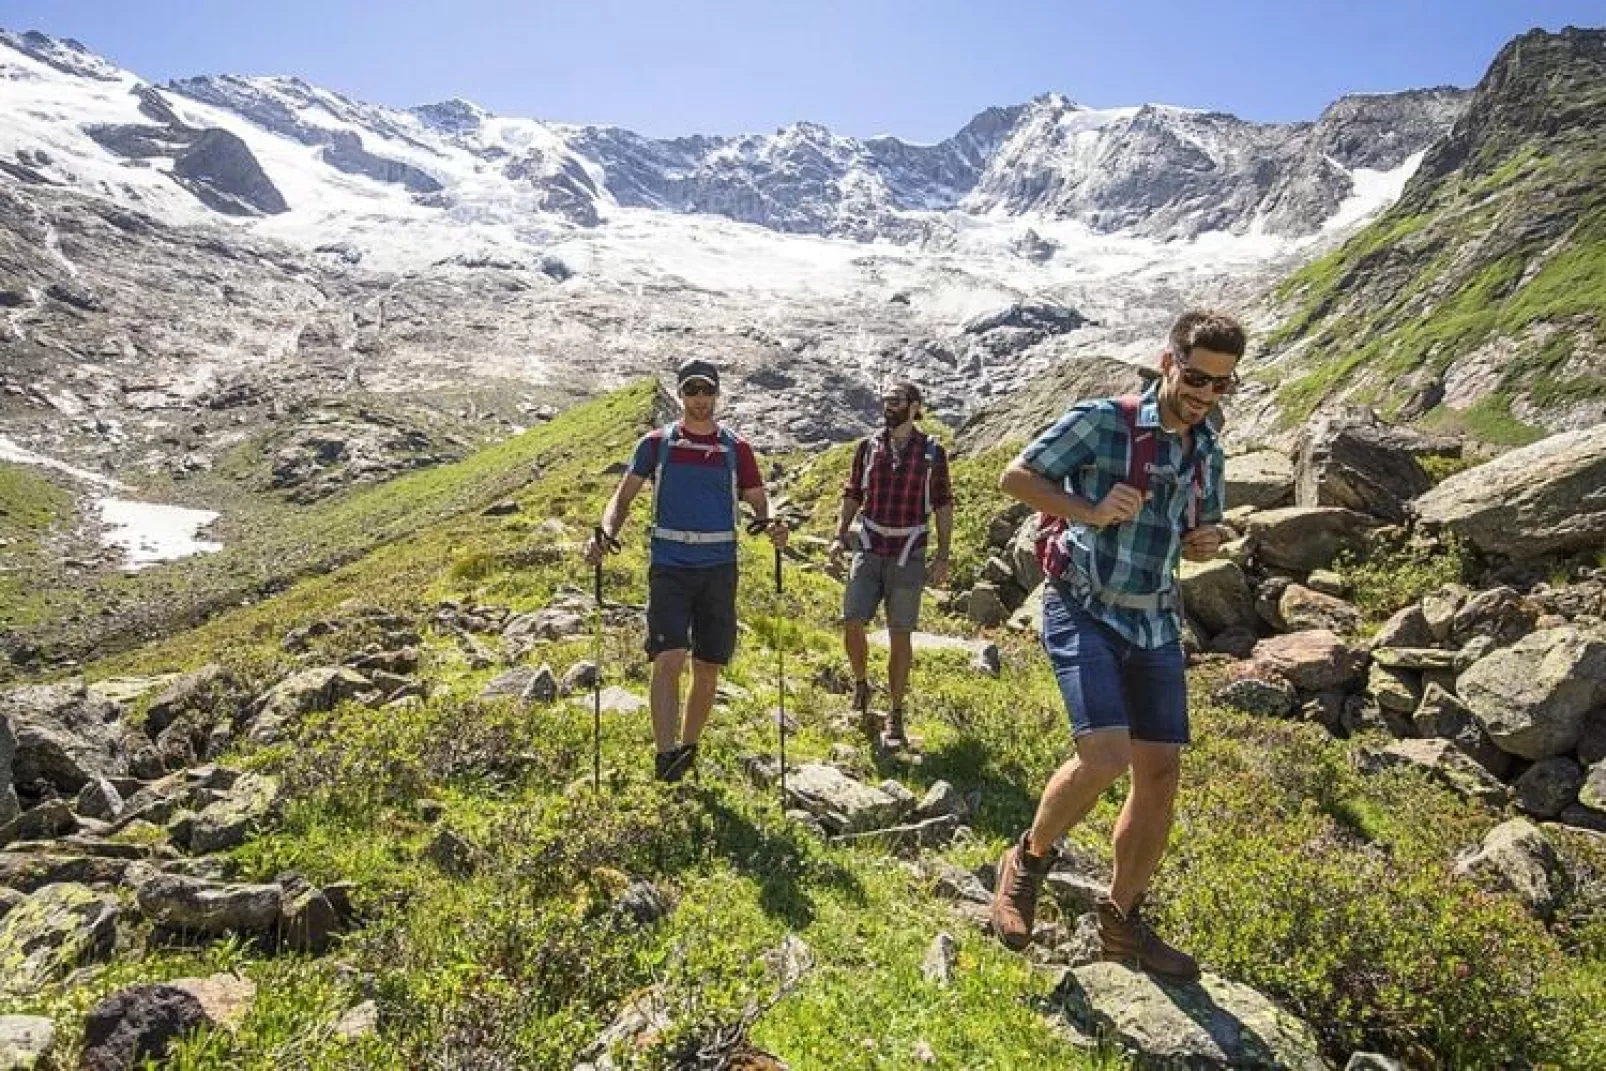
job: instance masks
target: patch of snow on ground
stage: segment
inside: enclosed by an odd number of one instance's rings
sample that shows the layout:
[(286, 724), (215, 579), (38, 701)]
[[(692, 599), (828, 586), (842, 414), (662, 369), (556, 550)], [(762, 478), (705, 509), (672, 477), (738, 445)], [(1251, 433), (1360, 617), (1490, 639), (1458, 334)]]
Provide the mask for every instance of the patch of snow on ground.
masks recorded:
[(122, 548), (125, 555), (124, 571), (132, 572), (163, 562), (223, 549), (221, 543), (200, 538), (200, 531), (220, 516), (217, 512), (106, 497), (96, 500), (105, 529), (102, 538), (104, 545)]

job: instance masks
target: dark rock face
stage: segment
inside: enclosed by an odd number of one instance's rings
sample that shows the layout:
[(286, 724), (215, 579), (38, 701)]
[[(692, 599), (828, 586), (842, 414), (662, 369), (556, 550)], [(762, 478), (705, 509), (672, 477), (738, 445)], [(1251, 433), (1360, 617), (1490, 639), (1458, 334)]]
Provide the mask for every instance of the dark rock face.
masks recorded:
[(289, 206), (241, 139), (232, 133), (218, 129), (209, 129), (202, 132), (192, 145), (176, 158), (173, 165), (173, 176), (211, 207), (231, 215), (275, 214), (287, 211)]
[(131, 986), (107, 997), (90, 1011), (85, 1024), (84, 1050), (80, 1066), (85, 1071), (127, 1071), (142, 1066), (146, 1060), (161, 1061), (174, 1041), (208, 1021), (202, 1003), (193, 995), (171, 985), (151, 984)]
[(408, 164), (379, 156), (365, 150), (360, 136), (350, 132), (338, 132), (334, 136), (331, 144), (322, 151), (322, 159), (333, 167), (348, 173), (362, 175), (384, 182), (399, 184), (416, 193), (435, 193), (443, 188), (440, 182), (425, 172)]

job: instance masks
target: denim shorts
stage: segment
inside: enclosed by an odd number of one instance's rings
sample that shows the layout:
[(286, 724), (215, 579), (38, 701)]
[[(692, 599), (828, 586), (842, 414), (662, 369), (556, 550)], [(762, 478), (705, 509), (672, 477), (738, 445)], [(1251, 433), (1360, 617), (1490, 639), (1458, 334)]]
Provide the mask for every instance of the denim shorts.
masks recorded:
[(1056, 676), (1075, 737), (1103, 730), (1125, 729), (1135, 741), (1186, 745), (1190, 739), (1183, 651), (1179, 640), (1151, 650), (1132, 643), (1073, 601), (1066, 599), (1052, 583), (1045, 592), (1042, 640)]
[(914, 631), (917, 627), (921, 600), (927, 569), (923, 554), (912, 555), (907, 563), (899, 566), (897, 557), (860, 551), (853, 555), (844, 592), (843, 619), (850, 622), (868, 622), (874, 617), (879, 605), (884, 601), (888, 628), (892, 631)]

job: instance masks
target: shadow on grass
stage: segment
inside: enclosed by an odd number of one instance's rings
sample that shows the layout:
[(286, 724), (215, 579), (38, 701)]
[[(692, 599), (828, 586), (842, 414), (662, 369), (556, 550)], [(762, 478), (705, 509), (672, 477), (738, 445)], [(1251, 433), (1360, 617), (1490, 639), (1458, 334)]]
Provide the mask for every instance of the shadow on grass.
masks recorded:
[(797, 928), (808, 926), (816, 916), (809, 887), (826, 886), (849, 897), (858, 905), (867, 902), (862, 885), (850, 869), (828, 859), (811, 857), (804, 840), (810, 835), (800, 828), (789, 826), (783, 829), (765, 828), (727, 802), (721, 791), (698, 786), (691, 789), (713, 821), (714, 850), (727, 859), (736, 870), (755, 879), (760, 885), (759, 904), (766, 914)]

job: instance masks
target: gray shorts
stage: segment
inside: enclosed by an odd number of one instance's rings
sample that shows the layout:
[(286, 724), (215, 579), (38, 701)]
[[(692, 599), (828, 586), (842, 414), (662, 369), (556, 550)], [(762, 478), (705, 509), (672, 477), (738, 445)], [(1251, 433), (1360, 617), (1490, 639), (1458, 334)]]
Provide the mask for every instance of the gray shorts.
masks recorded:
[(843, 617), (844, 621), (868, 623), (874, 616), (879, 605), (885, 600), (888, 629), (895, 631), (914, 631), (917, 627), (921, 596), (926, 576), (926, 565), (923, 556), (911, 556), (907, 564), (899, 566), (897, 557), (873, 554), (862, 550), (853, 555), (844, 593)]

